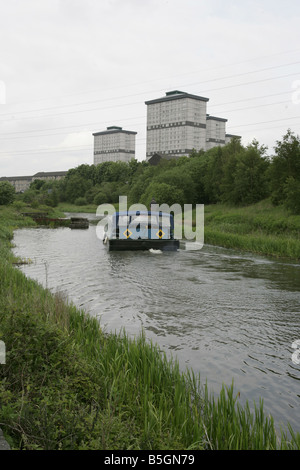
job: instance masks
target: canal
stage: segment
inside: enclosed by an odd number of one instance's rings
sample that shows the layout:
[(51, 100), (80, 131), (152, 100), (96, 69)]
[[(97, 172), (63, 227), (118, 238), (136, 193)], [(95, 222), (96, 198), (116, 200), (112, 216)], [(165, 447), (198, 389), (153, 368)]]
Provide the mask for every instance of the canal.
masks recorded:
[(88, 230), (72, 230), (68, 228), (49, 229), (43, 228), (17, 230), (14, 235), (15, 255), (31, 259), (32, 263), (19, 267), (24, 273), (52, 291), (62, 293), (77, 306), (99, 319), (100, 325), (108, 332), (124, 328), (129, 335), (138, 335), (141, 331), (169, 355), (177, 358), (182, 369), (190, 368), (200, 375), (201, 380), (216, 396), (223, 383), (229, 385), (234, 381), (236, 391), (240, 393), (240, 402), (258, 403), (263, 398), (265, 414), (271, 413), (277, 424), (290, 422), (294, 430), (300, 431), (300, 365), (292, 360), (292, 343), (300, 338), (300, 264), (207, 245), (198, 251), (181, 250), (175, 253), (145, 252), (108, 252), (96, 235), (96, 226), (91, 224)]

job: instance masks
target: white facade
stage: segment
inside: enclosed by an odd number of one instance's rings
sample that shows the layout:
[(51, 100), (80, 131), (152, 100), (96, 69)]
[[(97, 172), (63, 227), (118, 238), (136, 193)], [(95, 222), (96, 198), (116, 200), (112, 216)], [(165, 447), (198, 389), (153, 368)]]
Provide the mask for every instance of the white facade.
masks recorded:
[(39, 172), (32, 176), (28, 176), (6, 177), (0, 177), (0, 181), (7, 181), (14, 186), (16, 193), (21, 193), (29, 189), (31, 183), (36, 180), (41, 180), (48, 181), (59, 180), (65, 177), (68, 171), (59, 171), (57, 172)]
[(216, 146), (222, 146), (226, 144), (226, 125), (227, 119), (220, 118), (212, 116), (207, 115), (206, 120), (207, 125), (206, 128), (206, 151)]
[(225, 137), (225, 144), (231, 143), (230, 142), (233, 138), (237, 138), (240, 139), (241, 137), (237, 135), (230, 134), (226, 134)]
[(135, 157), (135, 144), (136, 132), (123, 130), (121, 127), (114, 126), (108, 127), (106, 131), (98, 132), (93, 134), (94, 138), (94, 165), (109, 161), (115, 162), (117, 161), (128, 162)]
[(208, 150), (213, 147), (225, 145), (233, 136), (226, 135), (226, 125), (227, 119), (210, 116), (207, 112), (207, 103), (210, 99), (177, 91), (168, 92), (164, 97), (145, 102), (147, 106), (147, 147), (146, 154), (147, 160), (157, 153), (163, 156), (178, 156), (189, 155), (194, 148), (197, 151), (202, 150)]
[(177, 91), (166, 93), (166, 97), (146, 102), (147, 108), (147, 160), (156, 153), (177, 156), (188, 155), (194, 148), (199, 150), (206, 147), (206, 104), (209, 99)]
[(8, 181), (12, 186), (14, 186), (16, 194), (17, 193), (21, 193), (29, 189), (30, 185), (32, 182), (32, 176), (20, 176), (16, 177), (2, 177), (0, 178), (0, 182)]

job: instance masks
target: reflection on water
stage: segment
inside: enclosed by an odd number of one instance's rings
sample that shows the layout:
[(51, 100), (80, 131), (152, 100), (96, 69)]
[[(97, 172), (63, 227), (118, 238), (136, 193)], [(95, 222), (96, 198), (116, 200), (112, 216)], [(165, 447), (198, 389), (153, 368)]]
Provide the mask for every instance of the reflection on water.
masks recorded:
[(300, 365), (293, 364), (291, 357), (294, 351), (291, 346), (294, 340), (300, 339), (300, 264), (280, 261), (216, 247), (205, 246), (201, 251), (184, 251), (164, 253), (137, 252), (109, 253), (96, 235), (96, 226), (90, 226), (89, 230), (51, 229), (25, 229), (15, 232), (15, 254), (34, 260), (33, 264), (21, 266), (22, 271), (54, 291), (59, 290), (65, 292), (74, 303), (98, 318), (107, 331), (119, 331), (122, 327), (131, 335), (139, 334), (143, 328), (147, 336), (172, 355), (177, 357), (183, 370), (187, 366), (200, 373), (203, 381), (207, 380), (209, 387), (217, 394), (223, 382), (230, 385), (233, 379), (237, 390), (241, 392), (241, 401), (258, 402), (260, 397), (264, 399), (265, 411), (271, 413), (278, 422), (290, 422), (295, 430), (300, 430)]

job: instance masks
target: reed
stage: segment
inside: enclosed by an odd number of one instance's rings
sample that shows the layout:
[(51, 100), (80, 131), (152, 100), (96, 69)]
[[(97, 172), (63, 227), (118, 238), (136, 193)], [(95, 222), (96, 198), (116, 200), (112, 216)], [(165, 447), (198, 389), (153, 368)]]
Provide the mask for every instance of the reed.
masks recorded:
[(284, 258), (295, 259), (300, 259), (300, 216), (290, 215), (280, 207), (274, 207), (267, 201), (263, 201), (248, 207), (239, 208), (223, 205), (207, 206), (205, 209), (205, 226), (204, 230), (205, 242), (207, 244), (217, 245), (256, 253)]

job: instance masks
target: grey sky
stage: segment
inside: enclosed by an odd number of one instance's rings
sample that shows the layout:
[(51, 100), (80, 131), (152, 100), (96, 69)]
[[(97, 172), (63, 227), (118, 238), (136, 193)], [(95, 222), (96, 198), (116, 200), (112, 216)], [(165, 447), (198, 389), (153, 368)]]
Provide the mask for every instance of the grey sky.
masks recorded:
[(300, 3), (296, 0), (288, 0), (284, 2), (264, 0), (209, 0), (66, 0), (0, 0), (0, 128), (0, 176), (28, 175), (41, 171), (67, 170), (82, 163), (93, 164), (93, 132), (104, 130), (108, 126), (115, 125), (138, 132), (136, 143), (136, 157), (140, 160), (145, 159), (146, 145), (146, 106), (144, 102), (164, 95), (166, 91), (177, 89), (209, 98), (207, 113), (228, 119), (227, 132), (242, 135), (245, 146), (255, 138), (261, 143), (268, 146), (271, 154), (275, 144), (289, 128), (298, 133), (300, 122)]

